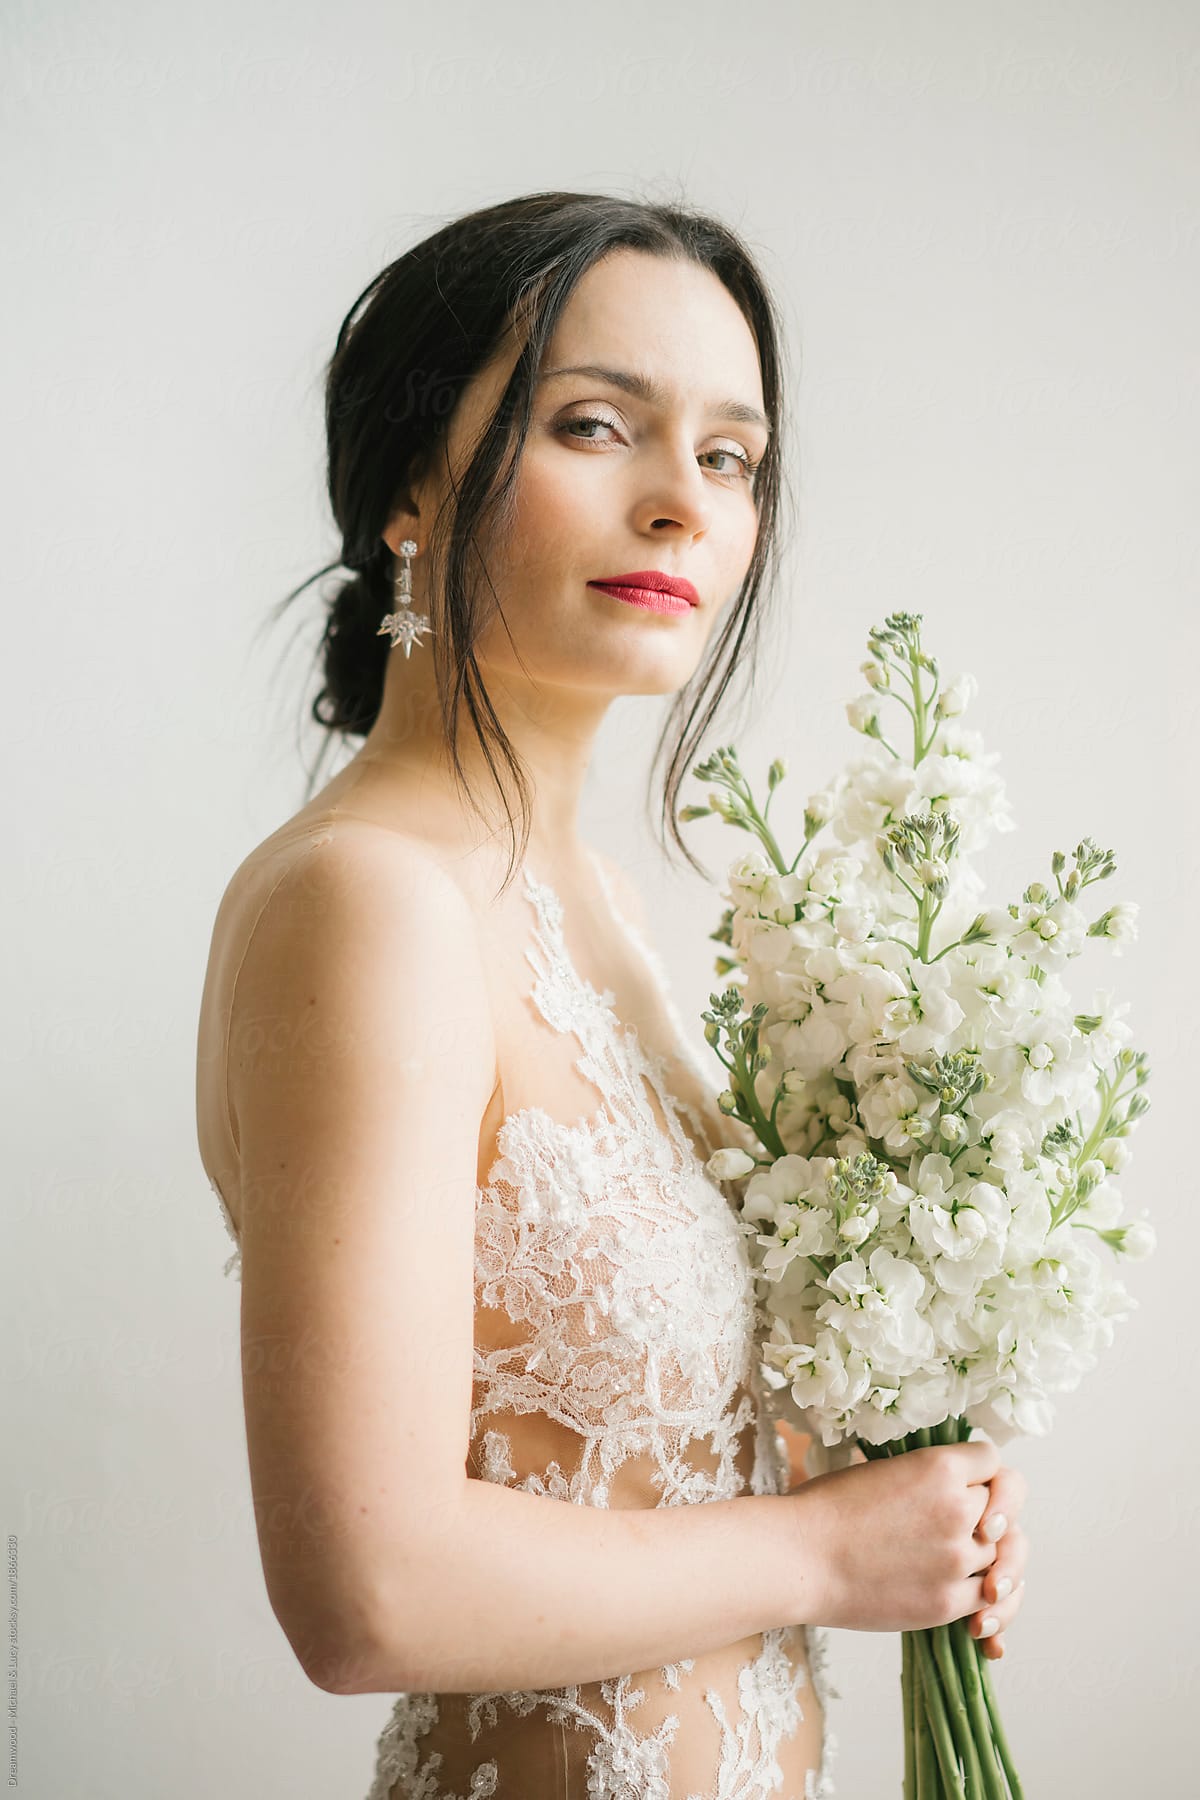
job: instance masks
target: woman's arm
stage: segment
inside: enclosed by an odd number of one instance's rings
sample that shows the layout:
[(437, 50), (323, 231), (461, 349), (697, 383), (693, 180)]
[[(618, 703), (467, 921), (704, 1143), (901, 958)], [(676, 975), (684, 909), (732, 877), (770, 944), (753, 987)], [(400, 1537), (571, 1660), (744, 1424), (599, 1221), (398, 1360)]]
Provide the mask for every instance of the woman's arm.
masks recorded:
[(398, 1520), (403, 1534), (383, 1563), (370, 1635), (333, 1649), (319, 1685), (341, 1693), (416, 1691), (504, 1691), (593, 1681), (694, 1656), (770, 1627), (816, 1619), (822, 1609), (825, 1518), (803, 1496), (747, 1496), (695, 1505), (616, 1510), (577, 1505), (478, 1480), (468, 1480), (456, 1499), (433, 1508), (417, 1532)]
[(271, 1605), (304, 1670), (328, 1692), (509, 1689), (601, 1678), (690, 1656), (771, 1625), (814, 1619), (822, 1609), (823, 1513), (804, 1496), (747, 1496), (694, 1506), (625, 1511), (578, 1506), (468, 1477), (474, 1331), (474, 1231), (479, 1127), (497, 1075), (487, 983), (473, 910), (425, 848), (365, 824), (343, 823), (278, 883), (245, 951), (230, 1028), (229, 1093), (241, 1153), (242, 1353), (248, 1451), (262, 1563)]

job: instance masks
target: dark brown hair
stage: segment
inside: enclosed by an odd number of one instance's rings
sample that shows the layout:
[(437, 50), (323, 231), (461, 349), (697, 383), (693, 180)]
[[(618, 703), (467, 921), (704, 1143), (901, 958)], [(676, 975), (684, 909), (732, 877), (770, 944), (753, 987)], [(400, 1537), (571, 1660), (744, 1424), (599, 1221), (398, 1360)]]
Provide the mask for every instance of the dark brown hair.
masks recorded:
[(485, 604), (471, 575), (478, 529), (485, 519), (509, 518), (519, 459), (529, 431), (537, 371), (557, 321), (581, 277), (602, 257), (622, 247), (692, 262), (715, 273), (737, 302), (755, 338), (770, 436), (753, 488), (760, 529), (748, 573), (702, 666), (674, 699), (651, 763), (651, 773), (669, 753), (660, 818), (693, 868), (707, 875), (680, 836), (676, 812), (679, 787), (736, 670), (753, 680), (762, 590), (770, 594), (780, 549), (783, 335), (775, 303), (747, 245), (728, 225), (684, 206), (568, 191), (525, 195), (456, 218), (388, 264), (359, 296), (341, 326), (324, 381), (329, 499), (342, 539), (342, 555), (284, 598), (279, 613), (313, 582), (341, 567), (352, 573), (333, 593), (320, 646), (324, 684), (313, 703), (313, 717), (331, 733), (365, 736), (378, 716), (391, 642), (377, 630), (393, 603), (394, 557), (381, 536), (409, 480), (432, 465), (461, 393), (516, 329), (523, 346), (505, 390), (456, 490), (449, 519), (434, 521), (427, 555), (428, 591), (437, 690), (452, 766), (473, 805), (457, 746), (461, 700), (499, 791), (513, 834), (508, 880), (519, 863), (514, 817), (493, 752), (502, 758), (517, 789), (526, 843), (530, 821), (528, 781), (488, 697), (472, 648), (496, 598)]

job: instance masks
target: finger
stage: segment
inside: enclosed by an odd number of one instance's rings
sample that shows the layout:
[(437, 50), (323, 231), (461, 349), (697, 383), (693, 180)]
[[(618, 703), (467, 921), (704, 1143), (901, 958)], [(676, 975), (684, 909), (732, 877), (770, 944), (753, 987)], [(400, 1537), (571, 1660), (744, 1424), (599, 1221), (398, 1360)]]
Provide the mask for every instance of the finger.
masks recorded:
[(976, 1529), (976, 1534), (991, 1541), (1003, 1535), (1004, 1531), (1015, 1522), (1023, 1507), (1028, 1490), (1027, 1480), (1019, 1470), (1003, 1465), (987, 1484), (988, 1495)]
[(977, 1539), (972, 1541), (971, 1550), (974, 1566), (971, 1571), (971, 1576), (982, 1581), (986, 1580), (1000, 1558), (1002, 1552), (1004, 1540), (997, 1544), (981, 1544)]
[(1012, 1526), (996, 1546), (996, 1553), (991, 1564), (981, 1571), (983, 1600), (988, 1603), (1002, 1601), (1022, 1583), (1028, 1554), (1027, 1538), (1019, 1526)]
[(968, 1628), (972, 1636), (982, 1639), (998, 1636), (1011, 1624), (1023, 1600), (1025, 1583), (1023, 1579), (1006, 1598), (1001, 1601), (991, 1603), (970, 1616)]
[(989, 1482), (1003, 1466), (999, 1449), (991, 1439), (981, 1435), (948, 1447), (958, 1457), (966, 1453), (970, 1475), (968, 1485)]

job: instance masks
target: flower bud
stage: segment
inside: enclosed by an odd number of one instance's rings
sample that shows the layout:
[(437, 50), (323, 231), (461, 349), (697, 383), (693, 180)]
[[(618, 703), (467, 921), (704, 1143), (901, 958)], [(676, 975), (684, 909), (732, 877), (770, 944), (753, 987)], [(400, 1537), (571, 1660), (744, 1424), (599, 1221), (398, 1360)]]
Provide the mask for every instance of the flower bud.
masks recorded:
[(735, 1147), (724, 1147), (716, 1151), (709, 1157), (704, 1166), (707, 1174), (716, 1181), (738, 1178), (750, 1173), (756, 1166), (755, 1160), (743, 1150)]
[(1157, 1240), (1155, 1230), (1148, 1220), (1135, 1220), (1123, 1231), (1121, 1248), (1123, 1254), (1132, 1260), (1138, 1261), (1146, 1259), (1155, 1251)]
[(878, 707), (873, 693), (853, 698), (846, 705), (846, 716), (852, 728), (866, 735), (877, 735), (878, 725)]
[(916, 877), (931, 893), (936, 899), (943, 896), (949, 885), (949, 870), (945, 861), (939, 857), (923, 857), (915, 869)]
[(1137, 903), (1129, 902), (1120, 902), (1110, 908), (1106, 916), (1107, 923), (1105, 935), (1111, 939), (1122, 942), (1135, 940), (1137, 936), (1137, 920), (1139, 909)]
[(944, 686), (938, 696), (935, 709), (938, 716), (944, 718), (958, 716), (963, 712), (977, 691), (977, 683), (975, 677), (969, 673), (964, 672), (957, 675)]

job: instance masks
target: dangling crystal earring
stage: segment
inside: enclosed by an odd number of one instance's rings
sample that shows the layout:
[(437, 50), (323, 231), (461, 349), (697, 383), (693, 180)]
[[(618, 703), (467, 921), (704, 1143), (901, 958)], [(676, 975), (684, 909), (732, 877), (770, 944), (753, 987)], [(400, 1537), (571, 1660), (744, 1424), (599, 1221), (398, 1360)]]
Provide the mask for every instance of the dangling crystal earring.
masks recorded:
[(393, 648), (402, 641), (406, 659), (410, 658), (411, 648), (415, 641), (419, 645), (422, 633), (431, 633), (432, 627), (428, 615), (415, 613), (411, 608), (412, 590), (412, 577), (411, 560), (419, 551), (415, 540), (404, 539), (398, 549), (403, 562), (395, 581), (396, 610), (385, 616), (375, 635), (390, 634)]

